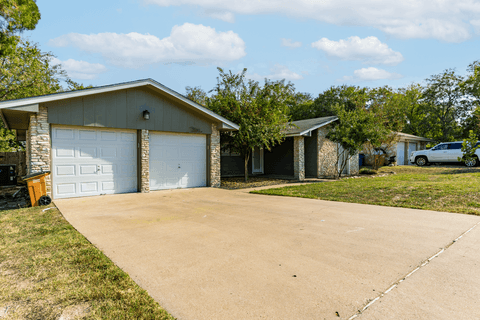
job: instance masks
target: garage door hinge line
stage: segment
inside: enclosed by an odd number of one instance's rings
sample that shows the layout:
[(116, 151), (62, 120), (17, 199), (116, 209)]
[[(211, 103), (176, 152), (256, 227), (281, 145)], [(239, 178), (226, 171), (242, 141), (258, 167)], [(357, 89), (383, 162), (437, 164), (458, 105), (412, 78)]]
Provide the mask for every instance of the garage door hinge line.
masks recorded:
[(464, 236), (470, 232), (480, 224), (480, 221), (471, 228), (464, 232), (450, 243), (435, 254), (429, 258), (424, 261), (421, 265), (417, 267), (405, 276), (396, 282), (384, 292), (379, 294), (379, 296), (371, 301), (355, 314), (347, 319), (350, 320), (354, 319), (359, 316), (372, 305), (385, 295), (387, 294), (395, 288), (400, 285), (400, 283), (404, 281), (413, 274), (429, 263), (435, 258), (444, 252)]

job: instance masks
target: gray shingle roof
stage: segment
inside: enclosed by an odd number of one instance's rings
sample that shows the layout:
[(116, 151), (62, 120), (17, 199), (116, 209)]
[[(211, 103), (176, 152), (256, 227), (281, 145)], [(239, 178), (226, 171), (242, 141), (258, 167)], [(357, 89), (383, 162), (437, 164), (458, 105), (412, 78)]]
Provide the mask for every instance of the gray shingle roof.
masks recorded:
[(290, 126), (285, 132), (287, 136), (296, 136), (300, 135), (305, 134), (309, 131), (312, 131), (330, 123), (338, 119), (336, 116), (331, 116), (329, 117), (325, 117), (310, 119), (295, 121), (291, 122), (295, 126)]

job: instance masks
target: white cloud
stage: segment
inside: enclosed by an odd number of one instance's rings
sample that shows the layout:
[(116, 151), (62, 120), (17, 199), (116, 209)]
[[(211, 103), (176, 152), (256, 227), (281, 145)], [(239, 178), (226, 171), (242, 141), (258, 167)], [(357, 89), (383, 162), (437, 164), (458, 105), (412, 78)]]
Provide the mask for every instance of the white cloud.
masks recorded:
[(293, 42), (291, 39), (281, 38), (282, 44), (282, 46), (293, 48), (297, 48), (302, 46), (302, 43), (298, 41), (297, 42)]
[(233, 13), (224, 11), (218, 12), (220, 11), (210, 11), (208, 10), (204, 12), (206, 15), (215, 19), (218, 19), (226, 22), (233, 23), (235, 22), (235, 17)]
[(161, 39), (153, 35), (133, 32), (128, 34), (104, 33), (86, 35), (84, 34), (72, 33), (50, 40), (51, 45), (60, 47), (73, 46), (90, 53), (100, 53), (106, 60), (115, 65), (128, 68), (137, 68), (145, 65), (163, 62), (183, 62), (208, 63), (218, 61), (230, 61), (239, 59), (246, 55), (244, 42), (234, 31), (218, 32), (213, 28), (206, 26), (186, 23), (181, 26), (174, 26), (169, 37)]
[(366, 0), (362, 1), (354, 0), (321, 1), (301, 0), (232, 0), (228, 1), (220, 0), (142, 0), (147, 4), (154, 4), (165, 7), (187, 5), (198, 7), (202, 10), (209, 10), (234, 14), (278, 14), (305, 19), (311, 19), (342, 26), (362, 26), (373, 27), (400, 38), (433, 38), (449, 42), (459, 42), (464, 41), (471, 37), (472, 26), (469, 21), (480, 15), (480, 2), (476, 0), (412, 0), (408, 1), (388, 0)]
[(365, 81), (388, 80), (400, 79), (404, 76), (396, 73), (391, 73), (385, 70), (372, 67), (365, 68), (359, 69), (354, 71), (354, 76), (346, 76), (340, 80), (358, 82)]
[(258, 81), (263, 80), (266, 78), (272, 80), (282, 80), (284, 79), (288, 81), (291, 80), (299, 80), (303, 79), (303, 76), (290, 70), (289, 68), (283, 65), (277, 64), (272, 68), (270, 68), (270, 74), (266, 75), (260, 75), (257, 73), (251, 74), (247, 74), (247, 77)]
[(334, 41), (324, 38), (312, 43), (312, 47), (316, 48), (325, 52), (328, 57), (344, 60), (349, 60), (362, 61), (367, 64), (377, 64), (396, 65), (403, 61), (404, 59), (401, 53), (393, 51), (387, 44), (383, 43), (377, 38), (373, 36), (367, 37), (363, 39), (357, 36), (353, 36), (345, 40)]
[(68, 76), (74, 79), (88, 80), (96, 78), (98, 75), (107, 71), (107, 69), (104, 65), (97, 63), (91, 63), (84, 61), (78, 61), (73, 59), (69, 59), (65, 61), (62, 61), (57, 58), (52, 58), (51, 63), (56, 65), (60, 64), (65, 71), (67, 72)]

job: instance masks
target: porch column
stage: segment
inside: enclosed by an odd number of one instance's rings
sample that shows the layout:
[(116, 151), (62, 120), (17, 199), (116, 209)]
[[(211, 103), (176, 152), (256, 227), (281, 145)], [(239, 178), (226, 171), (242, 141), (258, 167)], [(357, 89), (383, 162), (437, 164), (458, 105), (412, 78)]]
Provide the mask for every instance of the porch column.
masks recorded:
[(405, 140), (404, 157), (404, 165), (408, 165), (409, 163), (409, 140)]
[(304, 154), (305, 156), (304, 147), (304, 137), (302, 136), (295, 136), (294, 139), (294, 178), (297, 180), (303, 181), (305, 178), (305, 163)]
[(213, 124), (211, 128), (212, 132), (209, 138), (209, 186), (219, 188), (221, 184), (221, 180), (220, 175), (221, 177), (220, 154), (221, 156), (220, 149), (220, 133), (218, 129), (216, 124)]
[(140, 159), (139, 164), (140, 168), (139, 173), (140, 173), (140, 177), (139, 191), (142, 193), (147, 193), (150, 191), (149, 182), (149, 130), (139, 130), (140, 150)]

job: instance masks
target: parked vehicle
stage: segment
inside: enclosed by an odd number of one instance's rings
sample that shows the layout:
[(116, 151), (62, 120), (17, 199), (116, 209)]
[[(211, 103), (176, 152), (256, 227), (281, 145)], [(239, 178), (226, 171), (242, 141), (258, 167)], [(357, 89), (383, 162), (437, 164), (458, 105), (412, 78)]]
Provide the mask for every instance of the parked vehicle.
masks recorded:
[[(419, 166), (423, 166), (427, 165), (431, 163), (452, 163), (459, 162), (458, 158), (463, 158), (463, 154), (461, 150), (463, 141), (457, 141), (455, 142), (441, 143), (430, 149), (424, 150), (415, 151), (410, 154), (409, 161)], [(475, 157), (470, 161), (466, 161), (465, 165), (469, 167), (474, 167), (479, 164), (480, 148), (475, 151)], [(477, 142), (476, 146), (480, 145), (480, 142)]]

